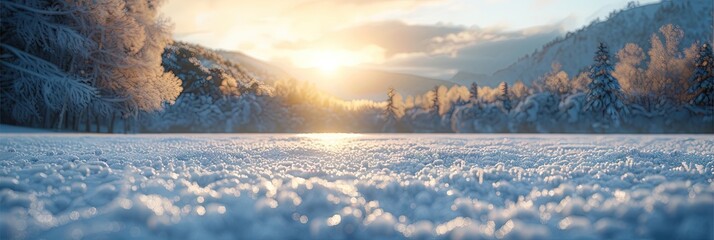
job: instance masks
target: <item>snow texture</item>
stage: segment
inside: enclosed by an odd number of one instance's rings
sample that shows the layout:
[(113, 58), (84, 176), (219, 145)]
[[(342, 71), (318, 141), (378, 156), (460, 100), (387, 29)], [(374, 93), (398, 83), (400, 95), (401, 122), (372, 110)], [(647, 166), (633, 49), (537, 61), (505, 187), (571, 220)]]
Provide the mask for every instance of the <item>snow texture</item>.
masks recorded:
[(43, 135), (4, 134), (0, 141), (0, 239), (409, 239), (714, 239), (714, 139), (709, 135), (449, 135), (363, 135), (341, 134), (267, 135), (146, 135), (120, 136), (51, 134)]

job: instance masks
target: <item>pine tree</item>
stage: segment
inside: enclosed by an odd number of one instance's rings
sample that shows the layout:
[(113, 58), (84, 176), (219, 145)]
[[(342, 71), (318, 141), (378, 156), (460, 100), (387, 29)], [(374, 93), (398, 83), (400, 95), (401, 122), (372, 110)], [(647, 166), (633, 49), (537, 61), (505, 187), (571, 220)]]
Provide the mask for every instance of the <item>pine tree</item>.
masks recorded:
[(403, 131), (402, 126), (399, 120), (404, 114), (404, 105), (402, 97), (394, 88), (390, 87), (387, 93), (387, 104), (385, 109), (385, 113), (386, 117), (385, 122), (382, 128), (382, 132), (394, 132)]
[(473, 82), (469, 90), (470, 94), (470, 99), (472, 103), (474, 103), (478, 102), (479, 95), (478, 84), (475, 82)]
[(394, 98), (396, 96), (395, 89), (391, 87), (388, 89), (387, 96), (388, 96), (386, 109), (387, 121), (396, 120), (397, 118), (397, 109), (395, 105)]
[(439, 90), (439, 86), (435, 86), (433, 92), (434, 96), (432, 100), (432, 106), (434, 111), (438, 114), (439, 114), (440, 110), (440, 103)]
[(510, 97), (508, 84), (506, 82), (502, 82), (500, 89), (501, 91), (501, 96), (500, 96), (504, 110), (506, 110), (506, 112), (510, 112), (511, 108), (512, 110), (512, 105)]
[(714, 63), (714, 57), (710, 45), (705, 43), (700, 48), (695, 65), (695, 69), (690, 79), (693, 84), (689, 91), (691, 93), (695, 93), (690, 103), (700, 106), (707, 106), (711, 107), (714, 106), (714, 68), (712, 67)]
[(591, 81), (588, 86), (585, 110), (595, 113), (597, 117), (605, 118), (608, 117), (615, 125), (619, 125), (621, 115), (627, 111), (620, 98), (621, 92), (618, 80), (611, 75), (613, 68), (610, 61), (610, 57), (607, 46), (603, 43), (600, 43), (594, 59), (595, 63), (590, 67), (590, 75)]

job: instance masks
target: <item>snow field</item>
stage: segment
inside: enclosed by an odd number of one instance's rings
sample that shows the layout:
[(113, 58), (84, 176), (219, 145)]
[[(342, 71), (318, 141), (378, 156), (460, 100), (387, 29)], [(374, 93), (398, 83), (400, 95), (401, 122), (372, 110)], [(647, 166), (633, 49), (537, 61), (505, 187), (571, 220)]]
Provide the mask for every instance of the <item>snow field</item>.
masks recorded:
[(146, 135), (120, 136), (47, 134), (27, 136), (5, 134), (0, 140), (0, 239), (98, 239), (465, 239), (613, 239), (714, 239), (714, 139), (709, 135), (426, 135), (361, 135), (339, 134), (265, 135)]

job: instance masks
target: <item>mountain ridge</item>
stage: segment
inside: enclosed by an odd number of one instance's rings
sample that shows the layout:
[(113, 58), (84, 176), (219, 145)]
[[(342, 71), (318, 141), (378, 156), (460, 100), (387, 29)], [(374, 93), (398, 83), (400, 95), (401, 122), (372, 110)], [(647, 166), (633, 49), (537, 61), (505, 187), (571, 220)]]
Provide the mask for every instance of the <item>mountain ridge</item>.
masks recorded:
[(501, 82), (513, 83), (519, 80), (529, 83), (540, 78), (550, 71), (553, 63), (558, 63), (565, 72), (571, 77), (588, 68), (591, 63), (593, 54), (598, 43), (602, 41), (608, 44), (613, 55), (628, 43), (634, 43), (638, 45), (646, 52), (651, 48), (649, 41), (653, 33), (657, 33), (660, 27), (669, 24), (675, 24), (684, 30), (684, 36), (679, 47), (687, 47), (697, 41), (712, 41), (712, 11), (714, 3), (703, 0), (684, 0), (676, 2), (669, 1), (644, 5), (631, 5), (624, 9), (612, 12), (604, 21), (596, 20), (585, 26), (575, 31), (566, 33), (564, 37), (558, 37), (531, 54), (526, 55), (507, 67), (496, 71), (490, 76), (477, 79), (479, 85), (496, 86)]

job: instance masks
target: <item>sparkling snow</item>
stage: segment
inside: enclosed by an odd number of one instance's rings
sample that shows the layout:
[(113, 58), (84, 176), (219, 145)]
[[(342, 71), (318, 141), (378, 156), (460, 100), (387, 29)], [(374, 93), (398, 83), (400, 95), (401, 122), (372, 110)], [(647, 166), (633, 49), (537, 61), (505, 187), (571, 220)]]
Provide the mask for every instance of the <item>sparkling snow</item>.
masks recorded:
[(324, 134), (284, 135), (73, 135), (53, 134), (9, 135), (0, 137), (0, 239), (97, 239), (404, 239), (553, 239), (593, 238), (714, 239), (714, 138), (710, 135), (383, 135)]

